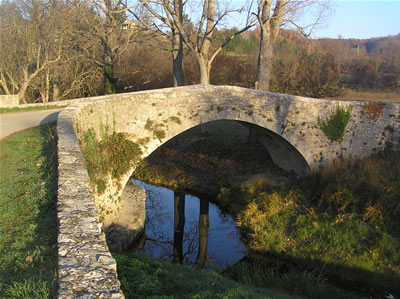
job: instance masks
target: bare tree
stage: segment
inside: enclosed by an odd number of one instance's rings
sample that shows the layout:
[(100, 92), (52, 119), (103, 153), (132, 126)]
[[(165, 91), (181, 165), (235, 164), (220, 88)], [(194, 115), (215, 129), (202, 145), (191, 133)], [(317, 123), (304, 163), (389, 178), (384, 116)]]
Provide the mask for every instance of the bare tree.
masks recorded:
[(0, 9), (0, 24), (1, 28), (0, 33), (0, 72), (1, 84), (3, 91), (7, 94), (17, 94), (21, 103), (28, 103), (25, 96), (28, 88), (35, 79), (43, 72), (48, 71), (50, 67), (61, 60), (64, 43), (64, 36), (65, 32), (62, 30), (63, 24), (55, 8), (53, 3), (41, 0), (23, 0), (12, 2), (2, 2)]
[[(174, 86), (184, 86), (183, 56), (183, 40), (182, 36), (166, 6), (163, 4), (163, 0), (153, 1), (153, 6), (148, 3), (144, 3), (144, 6), (151, 15), (151, 16), (157, 20), (148, 22), (147, 18), (143, 18), (143, 15), (139, 15), (131, 10), (132, 13), (141, 24), (143, 26), (150, 31), (167, 38), (171, 44), (171, 48), (170, 50), (172, 55), (173, 71)], [(175, 16), (179, 19), (180, 23), (184, 25), (183, 10), (186, 1), (178, 0), (172, 0), (169, 6), (173, 9)], [(161, 21), (161, 24), (156, 23)], [(139, 1), (143, 2), (145, 1), (141, 0)]]
[[(118, 79), (114, 76), (114, 64), (129, 48), (137, 35), (137, 31), (133, 21), (126, 14), (128, 10), (133, 9), (143, 4), (140, 2), (128, 6), (127, 1), (121, 0), (89, 0), (85, 2), (78, 1), (74, 2), (75, 7), (86, 5), (89, 9), (91, 13), (85, 14), (81, 21), (80, 28), (80, 33), (86, 37), (87, 42), (79, 46), (95, 64), (103, 70), (104, 90), (106, 94), (116, 93)], [(144, 0), (144, 4), (148, 0)]]
[(84, 40), (79, 31), (79, 20), (91, 11), (86, 7), (77, 9), (69, 3), (60, 1), (30, 0), (16, 0), (7, 2), (2, 2), (0, 12), (0, 22), (1, 26), (0, 37), (0, 90), (7, 94), (18, 94), (22, 104), (33, 101), (40, 101), (45, 102), (95, 94), (98, 84), (99, 74), (95, 65), (87, 59), (86, 53), (81, 51), (82, 45), (93, 42)]
[[(314, 29), (318, 27), (324, 19), (325, 13), (329, 7), (328, 1), (322, 0), (259, 0), (256, 14), (260, 28), (260, 44), (255, 88), (262, 90), (269, 90), (273, 60), (273, 46), (278, 36), (281, 27), (286, 26), (294, 29), (300, 32), (305, 36), (309, 37)], [(305, 9), (316, 8), (314, 20), (308, 24), (302, 24), (299, 19), (299, 15), (303, 14)]]
[(190, 51), (195, 57), (199, 67), (200, 73), (200, 84), (209, 84), (210, 72), (212, 63), (217, 55), (237, 36), (255, 25), (255, 22), (252, 22), (249, 16), (244, 27), (228, 36), (224, 42), (214, 48), (212, 46), (212, 42), (213, 32), (217, 27), (233, 10), (226, 8), (216, 12), (216, 6), (218, 6), (215, 0), (202, 0), (202, 10), (199, 22), (195, 24), (193, 30), (185, 30), (185, 23), (182, 22), (182, 18), (175, 10), (170, 1), (166, 0), (162, 0), (163, 5), (170, 15), (184, 42)]

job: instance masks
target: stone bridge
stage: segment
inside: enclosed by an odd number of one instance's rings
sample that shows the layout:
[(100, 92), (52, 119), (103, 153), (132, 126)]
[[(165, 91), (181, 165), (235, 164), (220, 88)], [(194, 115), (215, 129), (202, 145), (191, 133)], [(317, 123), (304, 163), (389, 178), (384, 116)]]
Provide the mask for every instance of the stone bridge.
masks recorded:
[[(82, 99), (63, 110), (58, 119), (59, 153), (59, 177), (58, 200), (59, 235), (58, 239), (59, 253), (59, 298), (82, 297), (119, 298), (123, 296), (120, 292), (115, 263), (108, 250), (103, 230), (115, 225), (127, 210), (123, 192), (133, 168), (116, 182), (110, 178), (105, 192), (100, 195), (89, 187), (89, 181), (79, 143), (89, 129), (94, 130), (99, 138), (106, 131), (124, 132), (129, 139), (142, 145), (143, 159), (168, 140), (193, 127), (217, 120), (236, 120), (247, 130), (250, 137), (258, 138), (269, 152), (273, 161), (283, 169), (300, 174), (308, 168), (318, 168), (340, 157), (365, 157), (389, 147), (400, 151), (400, 103), (349, 102), (307, 98), (226, 86), (202, 86), (198, 85)], [(352, 112), (341, 141), (331, 141), (318, 125), (318, 119), (325, 121), (330, 120), (339, 106)]]

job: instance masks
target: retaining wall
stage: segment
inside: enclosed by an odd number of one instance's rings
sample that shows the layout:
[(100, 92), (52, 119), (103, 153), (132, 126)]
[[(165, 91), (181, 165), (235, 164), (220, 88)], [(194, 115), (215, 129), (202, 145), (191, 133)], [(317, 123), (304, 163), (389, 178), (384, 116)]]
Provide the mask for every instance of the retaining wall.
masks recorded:
[(16, 107), (20, 104), (19, 103), (18, 95), (0, 95), (0, 108), (7, 108)]

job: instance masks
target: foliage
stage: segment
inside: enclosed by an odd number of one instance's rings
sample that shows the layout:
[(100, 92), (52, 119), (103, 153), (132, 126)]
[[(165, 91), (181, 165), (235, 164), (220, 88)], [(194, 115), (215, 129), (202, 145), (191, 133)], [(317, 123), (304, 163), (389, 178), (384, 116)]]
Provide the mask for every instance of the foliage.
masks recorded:
[(287, 295), (264, 288), (255, 288), (229, 280), (216, 273), (209, 273), (196, 270), (192, 268), (171, 264), (167, 262), (137, 255), (127, 254), (114, 254), (114, 258), (117, 260), (118, 268), (118, 274), (124, 294), (127, 298), (161, 297), (170, 298), (294, 298)]
[(56, 127), (54, 122), (43, 126), (18, 133), (1, 141), (0, 146), (1, 151), (0, 159), (1, 163), (0, 182), (0, 204), (1, 208), (0, 219), (0, 298), (56, 298), (57, 280), (57, 228), (56, 207), (57, 185), (57, 152)]
[(385, 105), (382, 103), (368, 103), (363, 107), (367, 115), (367, 118), (374, 120), (376, 120), (382, 115), (384, 108)]
[(292, 43), (284, 43), (276, 46), (277, 57), (274, 62), (274, 73), (272, 81), (272, 89), (278, 92), (295, 94), (317, 98), (326, 97), (332, 97), (339, 96), (342, 91), (339, 85), (339, 72), (338, 65), (333, 55), (318, 53), (309, 54), (302, 50), (300, 57)]
[[(0, 10), (0, 21), (2, 29), (0, 33), (0, 94), (16, 94), (28, 85), (24, 93), (27, 102), (40, 102), (89, 96), (98, 94), (152, 89), (173, 86), (172, 63), (166, 63), (170, 58), (170, 41), (162, 37), (148, 38), (146, 30), (128, 31), (121, 26), (130, 17), (119, 6), (105, 1), (92, 2), (81, 5), (74, 2), (68, 2), (57, 5), (51, 1), (37, 0), (33, 6), (27, 1), (1, 1)], [(291, 30), (282, 30), (275, 44), (271, 91), (315, 97), (338, 97), (343, 91), (342, 87), (360, 90), (398, 91), (400, 74), (400, 35), (366, 40), (323, 39), (311, 41)], [(255, 84), (257, 61), (260, 39), (258, 29), (237, 36), (225, 47), (212, 63), (210, 83), (234, 85), (253, 88)], [(203, 32), (211, 42), (209, 54), (214, 53), (231, 34), (238, 32), (237, 28), (218, 30), (214, 27), (212, 31)], [(200, 76), (196, 58), (185, 54), (184, 61), (185, 80), (187, 85), (199, 83)], [(192, 36), (199, 31), (194, 29), (196, 22), (190, 23), (190, 16), (184, 15), (188, 43), (205, 40)]]
[(341, 290), (333, 285), (328, 283), (327, 279), (323, 277), (323, 270), (316, 269), (311, 271), (307, 270), (301, 270), (294, 267), (288, 269), (286, 265), (279, 263), (275, 258), (271, 258), (267, 264), (266, 257), (261, 256), (257, 256), (252, 259), (248, 258), (234, 265), (223, 273), (225, 276), (239, 282), (259, 287), (266, 287), (286, 292), (291, 294), (308, 298), (354, 298), (355, 294)]
[(400, 196), (400, 153), (385, 152), (367, 159), (342, 161), (336, 162), (321, 172), (311, 173), (305, 177), (296, 179), (289, 185), (277, 188), (263, 184), (251, 185), (238, 192), (231, 193), (234, 198), (246, 198), (247, 206), (239, 212), (238, 223), (248, 237), (247, 241), (253, 250), (261, 253), (265, 252), (293, 262), (299, 267), (305, 269), (324, 269), (323, 277), (343, 286), (357, 286), (378, 297), (385, 296), (384, 292), (400, 295), (400, 235), (399, 226), (400, 204), (398, 200)]
[(127, 139), (123, 133), (118, 133), (114, 132), (109, 135), (103, 135), (102, 140), (98, 141), (94, 129), (90, 129), (84, 134), (83, 143), (83, 154), (86, 161), (89, 177), (92, 184), (96, 186), (96, 189), (99, 194), (103, 193), (107, 185), (107, 180), (109, 175), (112, 179), (117, 179), (129, 171), (134, 164), (138, 161), (142, 153), (139, 145)]
[(318, 127), (324, 132), (328, 139), (332, 141), (336, 141), (340, 143), (343, 139), (345, 128), (351, 117), (352, 107), (350, 104), (347, 109), (338, 105), (335, 111), (326, 122), (321, 120), (318, 116)]

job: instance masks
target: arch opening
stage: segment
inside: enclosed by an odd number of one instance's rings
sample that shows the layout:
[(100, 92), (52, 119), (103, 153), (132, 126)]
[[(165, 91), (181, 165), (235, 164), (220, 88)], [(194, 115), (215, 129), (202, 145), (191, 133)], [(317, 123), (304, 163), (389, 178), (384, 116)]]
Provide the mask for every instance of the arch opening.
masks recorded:
[[(242, 121), (224, 119), (215, 120), (200, 124), (184, 131), (165, 142), (148, 155), (140, 167), (134, 171), (133, 177), (146, 181), (151, 176), (163, 177), (172, 181), (170, 182), (156, 181), (156, 183), (169, 187), (182, 186), (187, 190), (201, 194), (214, 194), (218, 192), (221, 185), (231, 186), (254, 182), (258, 178), (265, 178), (275, 184), (284, 182), (290, 174), (300, 175), (309, 168), (307, 162), (297, 149), (281, 136), (269, 130), (254, 124)], [(192, 182), (193, 178), (185, 181), (182, 172), (193, 172), (194, 177), (202, 178), (201, 182)], [(186, 182), (189, 186), (185, 187)]]

